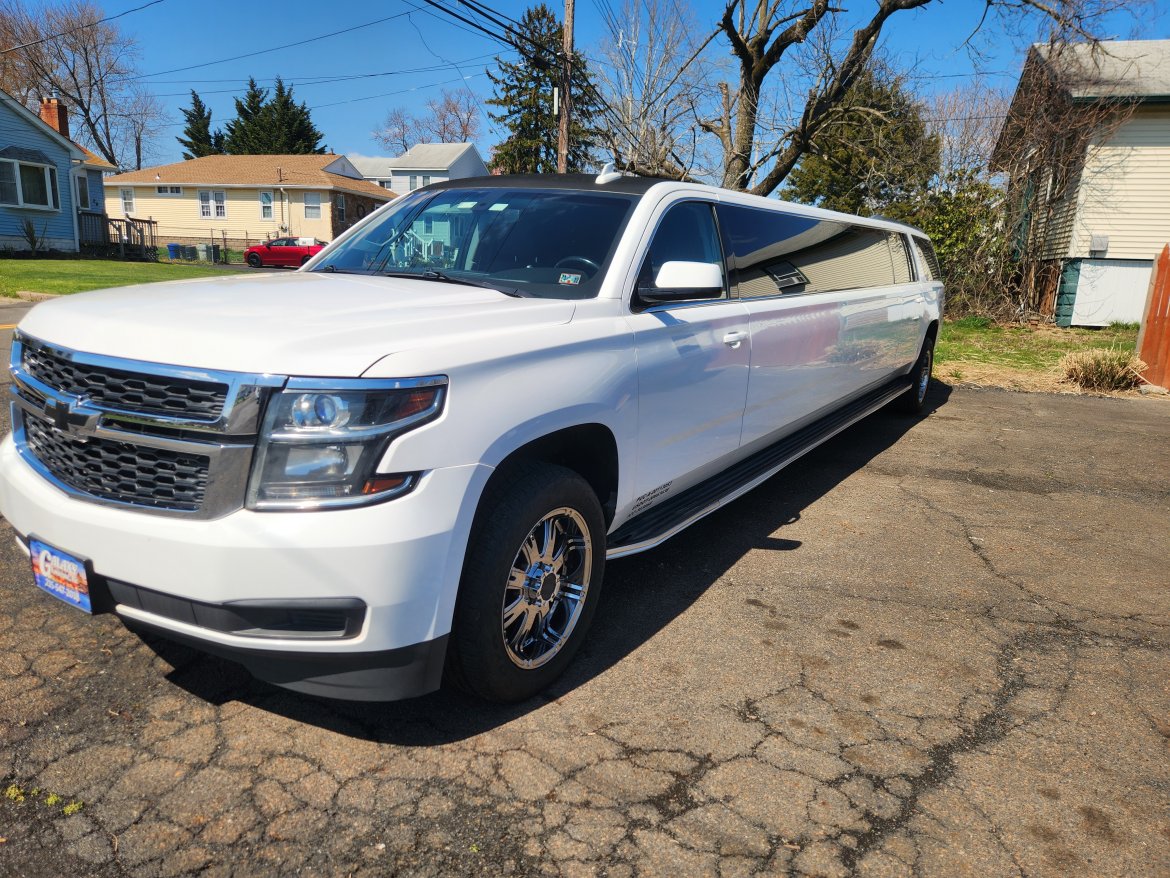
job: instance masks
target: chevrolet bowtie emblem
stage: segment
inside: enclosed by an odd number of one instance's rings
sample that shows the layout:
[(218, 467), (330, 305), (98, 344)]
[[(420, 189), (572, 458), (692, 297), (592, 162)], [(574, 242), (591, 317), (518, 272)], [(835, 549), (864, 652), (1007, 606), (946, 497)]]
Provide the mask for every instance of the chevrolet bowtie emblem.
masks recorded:
[(86, 406), (79, 400), (75, 401), (61, 398), (47, 400), (44, 407), (44, 414), (56, 429), (62, 432), (89, 435), (95, 431), (100, 418), (100, 411)]

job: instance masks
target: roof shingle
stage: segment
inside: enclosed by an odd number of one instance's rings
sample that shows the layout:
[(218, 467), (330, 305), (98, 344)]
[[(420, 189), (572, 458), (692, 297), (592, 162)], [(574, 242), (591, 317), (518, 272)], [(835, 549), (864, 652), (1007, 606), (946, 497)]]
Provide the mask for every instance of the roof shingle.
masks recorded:
[(394, 193), (368, 181), (329, 172), (324, 169), (342, 157), (326, 153), (322, 155), (213, 155), (107, 177), (105, 182), (111, 184), (141, 183), (145, 184), (202, 185), (282, 186), (293, 188), (330, 189), (365, 195), (387, 201), (396, 197)]

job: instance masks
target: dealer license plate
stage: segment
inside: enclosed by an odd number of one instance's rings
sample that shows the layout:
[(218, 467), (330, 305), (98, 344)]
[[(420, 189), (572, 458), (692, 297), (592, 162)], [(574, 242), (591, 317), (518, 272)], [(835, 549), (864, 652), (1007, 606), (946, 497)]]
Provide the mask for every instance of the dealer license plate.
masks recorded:
[(36, 585), (58, 599), (87, 613), (93, 613), (90, 596), (88, 577), (84, 561), (37, 540), (30, 539), (29, 544), (33, 574)]

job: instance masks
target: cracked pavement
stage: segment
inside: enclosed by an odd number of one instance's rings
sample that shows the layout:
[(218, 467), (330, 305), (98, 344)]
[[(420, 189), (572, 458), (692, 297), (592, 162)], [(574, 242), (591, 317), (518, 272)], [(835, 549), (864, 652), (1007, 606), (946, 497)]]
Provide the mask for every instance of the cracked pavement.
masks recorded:
[(568, 673), (543, 697), (505, 709), (446, 692), (392, 705), (347, 704), (300, 696), (252, 680), (238, 666), (126, 630), (113, 616), (89, 618), (37, 591), (6, 524), (0, 523), (0, 787), (23, 790), (25, 801), (0, 796), (0, 875), (476, 875), (1163, 876), (1170, 873), (1170, 403), (980, 391), (934, 386), (935, 410), (916, 423), (882, 412), (845, 432), (755, 491), (651, 553), (610, 564), (591, 638)]

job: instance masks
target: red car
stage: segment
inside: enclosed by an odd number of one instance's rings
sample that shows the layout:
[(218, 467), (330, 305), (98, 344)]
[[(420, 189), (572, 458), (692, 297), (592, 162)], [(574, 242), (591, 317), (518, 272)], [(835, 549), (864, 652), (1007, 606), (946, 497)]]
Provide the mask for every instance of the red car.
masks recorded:
[(303, 264), (322, 250), (326, 243), (313, 238), (295, 237), (273, 239), (263, 244), (246, 249), (244, 257), (249, 266), (256, 268), (264, 266), (287, 266), (296, 267)]

